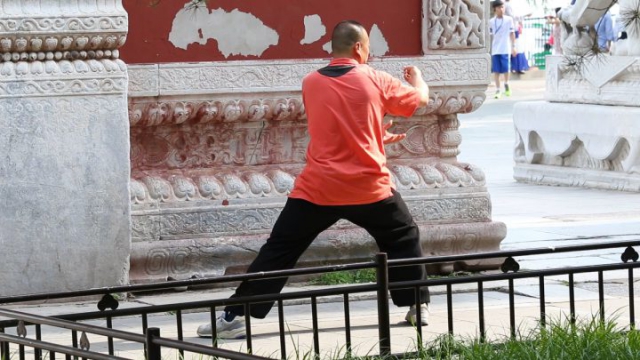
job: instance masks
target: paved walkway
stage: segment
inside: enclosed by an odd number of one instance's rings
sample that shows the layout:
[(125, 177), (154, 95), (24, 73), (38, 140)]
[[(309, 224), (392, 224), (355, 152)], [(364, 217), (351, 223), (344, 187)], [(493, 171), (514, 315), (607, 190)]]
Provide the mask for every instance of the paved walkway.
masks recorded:
[[(513, 97), (495, 100), (490, 97), (482, 108), (474, 113), (460, 116), (463, 139), (460, 159), (481, 166), (487, 175), (489, 190), (492, 196), (494, 220), (507, 223), (508, 234), (503, 243), (503, 249), (511, 249), (620, 240), (640, 239), (640, 194), (588, 189), (541, 186), (516, 183), (511, 177), (514, 134), (511, 116), (514, 102), (542, 99), (545, 80), (512, 81)], [(351, 303), (352, 342), (356, 355), (378, 354), (376, 305), (370, 293)], [(343, 303), (329, 301), (318, 305), (322, 358), (337, 358), (345, 349)], [(302, 358), (313, 350), (313, 338), (309, 303), (285, 305), (286, 324), (288, 329), (287, 348), (289, 358)], [(501, 338), (509, 333), (508, 293), (505, 281), (485, 285), (485, 320), (490, 338)], [(454, 286), (454, 331), (461, 336), (477, 337), (479, 318), (476, 286)], [(520, 261), (523, 269), (542, 269), (551, 267), (619, 262), (620, 251), (601, 251), (577, 255), (544, 256)], [(519, 331), (524, 332), (536, 325), (540, 310), (537, 280), (517, 280), (515, 305)], [(279, 358), (278, 315), (274, 310), (266, 319), (253, 321), (253, 348), (255, 354)], [(155, 304), (165, 304), (228, 297), (231, 289), (178, 292), (138, 297), (122, 304), (120, 308)], [(606, 311), (610, 316), (615, 312), (622, 324), (629, 324), (626, 272), (618, 272), (606, 276)], [(399, 352), (415, 348), (417, 339), (415, 329), (402, 323), (405, 310), (391, 306), (392, 352)], [(423, 328), (425, 340), (432, 339), (448, 331), (446, 296), (443, 287), (434, 287), (430, 325)], [(569, 292), (565, 276), (547, 279), (546, 288), (547, 314), (557, 317), (569, 311)], [(579, 282), (575, 291), (577, 314), (588, 317), (598, 310), (598, 288), (593, 284), (594, 274), (575, 277)], [(56, 314), (95, 310), (95, 303), (18, 306), (13, 308), (41, 314)], [(208, 321), (208, 312), (194, 312), (183, 315), (184, 340), (206, 345), (211, 341), (197, 338), (195, 333), (198, 325)], [(159, 326), (164, 337), (176, 337), (175, 313), (149, 316), (149, 326)], [(139, 359), (143, 358), (141, 346), (127, 342), (115, 344), (117, 355)], [(114, 320), (114, 328), (127, 331), (141, 332), (141, 319), (132, 317)], [(67, 332), (43, 328), (44, 340), (69, 345), (70, 337)], [(247, 350), (244, 340), (223, 341), (221, 347), (237, 350)], [(106, 351), (105, 338), (90, 336), (91, 350)], [(163, 352), (164, 359), (178, 358), (176, 353)], [(200, 359), (200, 356), (186, 354), (185, 359)], [(301, 290), (289, 287), (286, 291)], [(106, 325), (101, 321), (92, 324)], [(491, 86), (487, 94), (494, 92)]]

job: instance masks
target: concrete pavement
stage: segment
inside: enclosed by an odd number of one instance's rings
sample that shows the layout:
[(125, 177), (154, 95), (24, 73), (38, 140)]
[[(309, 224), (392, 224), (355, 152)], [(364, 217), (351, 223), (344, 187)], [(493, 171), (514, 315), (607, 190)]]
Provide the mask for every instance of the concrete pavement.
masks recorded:
[[(516, 183), (512, 178), (514, 133), (511, 115), (514, 102), (541, 99), (544, 91), (544, 78), (525, 81), (512, 81), (513, 97), (496, 100), (492, 99), (493, 87), (489, 87), (487, 100), (484, 106), (475, 113), (460, 116), (462, 138), (460, 160), (480, 166), (485, 171), (493, 205), (493, 219), (507, 224), (508, 234), (502, 249), (512, 249), (620, 240), (640, 239), (640, 194), (578, 188), (551, 187)], [(372, 299), (375, 294), (366, 294), (351, 302), (352, 340), (355, 354), (378, 354), (376, 304)], [(321, 358), (336, 358), (345, 353), (344, 312), (342, 302), (328, 301), (318, 304), (319, 315)], [(309, 303), (284, 306), (288, 335), (286, 339), (288, 358), (304, 358), (314, 347)], [(501, 338), (509, 333), (507, 282), (485, 284), (485, 319), (490, 338)], [(476, 337), (478, 333), (479, 315), (475, 285), (454, 286), (453, 304), (454, 314), (454, 331), (461, 336)], [(539, 315), (539, 299), (537, 280), (516, 280), (515, 306), (519, 331), (525, 331), (534, 326)], [(577, 256), (544, 256), (520, 261), (523, 269), (540, 269), (560, 266), (598, 264), (605, 262), (619, 262), (620, 251), (591, 252)], [(279, 358), (278, 314), (274, 310), (265, 320), (252, 320), (254, 354)], [(229, 297), (231, 289), (219, 290), (179, 292), (137, 297), (121, 304), (121, 308)], [(628, 323), (628, 306), (626, 272), (607, 275), (606, 296), (606, 311), (610, 314), (616, 311), (622, 325)], [(444, 287), (433, 287), (431, 324), (423, 328), (425, 340), (432, 339), (447, 332), (447, 300)], [(401, 324), (406, 310), (391, 306), (392, 352), (414, 349), (417, 340), (415, 328)], [(565, 277), (547, 278), (546, 287), (547, 314), (558, 316), (569, 311), (569, 292)], [(598, 288), (593, 286), (594, 273), (575, 277), (579, 282), (575, 291), (578, 314), (588, 316), (598, 310)], [(95, 310), (95, 302), (85, 303), (10, 306), (15, 309), (47, 315)], [(208, 312), (194, 312), (183, 315), (184, 340), (207, 345), (211, 340), (197, 338), (195, 332), (198, 325), (208, 321)], [(177, 337), (175, 313), (149, 316), (149, 326), (159, 326), (163, 337)], [(115, 344), (117, 355), (139, 359), (143, 358), (141, 346), (127, 342)], [(114, 328), (140, 333), (142, 324), (139, 317), (114, 319)], [(64, 344), (71, 344), (69, 332), (43, 328), (44, 340)], [(90, 336), (91, 350), (106, 351), (107, 346), (105, 338)], [(221, 347), (237, 350), (246, 350), (246, 342), (242, 340), (222, 341)], [(163, 358), (177, 358), (176, 353), (163, 352)], [(201, 358), (187, 353), (184, 359)], [(300, 290), (300, 287), (288, 287), (286, 291)], [(89, 322), (104, 327), (104, 321)]]

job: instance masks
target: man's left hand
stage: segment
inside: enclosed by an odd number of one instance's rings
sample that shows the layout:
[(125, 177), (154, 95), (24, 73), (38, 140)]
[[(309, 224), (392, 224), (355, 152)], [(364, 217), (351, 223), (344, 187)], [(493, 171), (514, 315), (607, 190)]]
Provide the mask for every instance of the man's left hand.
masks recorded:
[(388, 129), (393, 125), (393, 121), (390, 121), (384, 124), (383, 125), (383, 129), (385, 132), (383, 139), (383, 144), (389, 144), (393, 143), (398, 142), (406, 138), (406, 134), (405, 133), (399, 134), (394, 134), (389, 132)]

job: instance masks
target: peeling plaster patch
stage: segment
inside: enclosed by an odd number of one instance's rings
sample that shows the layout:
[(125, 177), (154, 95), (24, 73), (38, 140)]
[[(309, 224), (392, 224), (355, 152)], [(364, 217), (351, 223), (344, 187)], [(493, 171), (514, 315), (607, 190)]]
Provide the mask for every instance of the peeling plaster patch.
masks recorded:
[(369, 34), (370, 38), (370, 54), (373, 56), (381, 56), (386, 55), (389, 50), (388, 44), (384, 36), (378, 26), (374, 24)]
[(323, 45), (323, 50), (330, 54), (332, 54), (332, 42), (330, 41)]
[(309, 15), (304, 17), (305, 33), (305, 37), (301, 40), (300, 45), (309, 44), (317, 41), (321, 38), (326, 34), (326, 28), (322, 21), (321, 17), (318, 15)]
[(279, 36), (276, 31), (266, 26), (260, 19), (249, 13), (242, 12), (237, 9), (227, 12), (222, 9), (217, 9), (210, 11), (205, 7), (187, 7), (188, 3), (175, 16), (169, 36), (169, 40), (175, 47), (187, 50), (188, 45), (195, 43), (205, 45), (209, 39), (216, 40), (219, 49), (225, 57), (232, 55), (252, 55), (259, 56), (271, 46), (278, 44)]

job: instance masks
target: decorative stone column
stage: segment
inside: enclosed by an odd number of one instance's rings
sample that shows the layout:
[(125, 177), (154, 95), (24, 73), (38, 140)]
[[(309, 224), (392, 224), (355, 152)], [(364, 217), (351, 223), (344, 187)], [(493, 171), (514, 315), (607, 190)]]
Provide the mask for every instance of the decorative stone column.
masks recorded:
[(129, 153), (129, 129), (126, 97), (128, 82), (126, 65), (118, 58), (118, 49), (126, 40), (128, 20), (120, 0), (0, 0), (0, 155), (0, 261), (3, 266), (0, 276), (0, 295), (52, 292), (122, 284), (128, 282), (130, 244), (130, 206), (128, 196), (130, 176)]
[[(304, 163), (308, 137), (300, 86), (305, 75), (326, 65), (327, 60), (259, 60), (249, 61), (139, 65), (130, 67), (129, 115), (131, 124), (132, 162), (132, 282), (145, 282), (175, 278), (218, 275), (239, 271), (248, 265), (266, 239)], [(423, 247), (427, 255), (444, 255), (497, 250), (506, 233), (505, 224), (491, 221), (491, 203), (483, 171), (475, 166), (458, 161), (461, 139), (457, 114), (474, 111), (483, 103), (489, 79), (490, 59), (486, 49), (488, 1), (425, 1), (421, 15), (424, 56), (383, 58), (372, 61), (370, 65), (401, 78), (403, 66), (414, 65), (420, 67), (431, 89), (429, 105), (409, 119), (394, 119), (394, 132), (407, 132), (405, 141), (387, 147), (389, 162), (396, 183), (421, 229)], [(340, 222), (319, 237), (301, 259), (301, 266), (369, 260), (376, 249), (375, 241), (364, 231), (347, 222)], [(454, 267), (479, 269), (496, 267), (497, 260), (445, 265), (434, 270), (447, 271)]]

